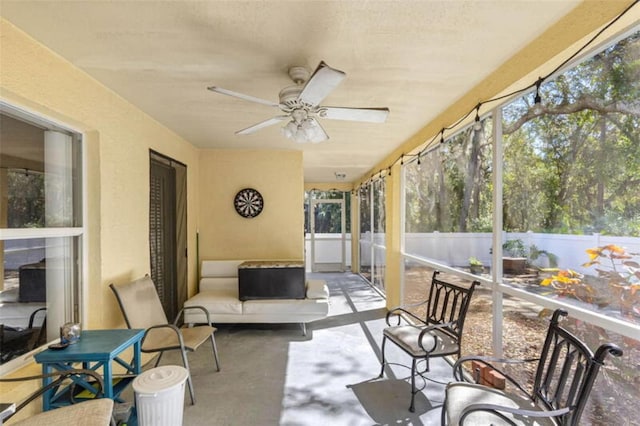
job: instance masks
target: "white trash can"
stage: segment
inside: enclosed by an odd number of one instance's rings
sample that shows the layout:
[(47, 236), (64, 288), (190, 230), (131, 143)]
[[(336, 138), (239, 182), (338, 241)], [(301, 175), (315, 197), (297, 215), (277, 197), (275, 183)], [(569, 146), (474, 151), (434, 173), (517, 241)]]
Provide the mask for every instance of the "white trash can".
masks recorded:
[(188, 371), (183, 367), (170, 365), (151, 369), (141, 374), (134, 379), (133, 384), (137, 412), (138, 426), (182, 426), (185, 383), (188, 377)]

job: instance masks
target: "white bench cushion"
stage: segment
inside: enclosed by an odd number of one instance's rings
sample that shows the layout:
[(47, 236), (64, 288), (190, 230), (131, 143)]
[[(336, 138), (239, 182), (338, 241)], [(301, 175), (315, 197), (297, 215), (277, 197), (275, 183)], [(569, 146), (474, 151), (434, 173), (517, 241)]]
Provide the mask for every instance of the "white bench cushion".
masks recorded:
[(201, 306), (211, 313), (228, 314), (243, 314), (243, 308), (242, 303), (238, 298), (238, 292), (236, 287), (234, 290), (222, 289), (202, 291), (185, 302), (185, 306)]
[(200, 280), (199, 289), (200, 292), (207, 291), (216, 291), (220, 290), (233, 291), (238, 292), (238, 277), (205, 277)]
[(243, 313), (246, 315), (267, 315), (269, 314), (290, 315), (294, 317), (299, 314), (310, 315), (318, 314), (325, 315), (328, 313), (328, 304), (324, 301), (317, 300), (283, 299), (271, 299), (267, 300), (249, 300), (244, 302)]
[(327, 286), (324, 280), (307, 280), (307, 288), (306, 297), (309, 299), (329, 299), (329, 291)]

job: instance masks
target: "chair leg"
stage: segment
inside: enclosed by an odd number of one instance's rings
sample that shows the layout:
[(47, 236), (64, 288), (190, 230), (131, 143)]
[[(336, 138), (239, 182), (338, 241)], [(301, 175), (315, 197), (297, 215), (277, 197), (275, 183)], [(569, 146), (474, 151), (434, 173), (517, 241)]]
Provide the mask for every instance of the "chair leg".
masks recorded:
[(414, 404), (415, 400), (415, 395), (417, 392), (415, 386), (416, 364), (416, 359), (414, 358), (412, 359), (411, 380), (411, 401), (409, 409), (410, 412), (415, 412), (415, 408)]
[(213, 332), (210, 336), (210, 341), (211, 339), (213, 353), (216, 364), (217, 369), (218, 373), (221, 369), (216, 343), (215, 340)]
[(193, 405), (195, 405), (195, 397), (190, 370), (186, 353), (185, 349), (181, 349), (181, 353), (183, 361), (183, 364), (186, 369), (188, 373), (187, 382), (191, 399), (192, 406)]
[(382, 378), (384, 374), (385, 362), (385, 352), (386, 336), (383, 336), (383, 338), (381, 348), (381, 354), (382, 358), (381, 363), (381, 368), (379, 376), (376, 378)]
[(301, 323), (300, 323), (302, 330), (302, 332), (303, 336), (307, 336), (306, 324), (303, 322)]
[(443, 426), (447, 425), (446, 411), (447, 403), (447, 396), (446, 387), (445, 390), (445, 395), (443, 403), (441, 409), (441, 426)]
[(154, 367), (158, 367), (159, 364), (162, 357), (164, 353), (164, 351), (163, 351), (159, 353), (158, 357), (154, 366)]

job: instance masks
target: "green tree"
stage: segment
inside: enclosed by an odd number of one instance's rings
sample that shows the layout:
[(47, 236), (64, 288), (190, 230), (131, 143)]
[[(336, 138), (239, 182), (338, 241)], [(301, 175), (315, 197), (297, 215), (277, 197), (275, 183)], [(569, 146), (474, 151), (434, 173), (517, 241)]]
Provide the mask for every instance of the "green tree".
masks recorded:
[(599, 232), (638, 235), (640, 196), (636, 188), (640, 182), (640, 66), (640, 33), (636, 33), (541, 86), (543, 106), (534, 108), (532, 95), (525, 96), (504, 108), (505, 166), (505, 229), (517, 231), (533, 230), (540, 232)]
[(7, 185), (8, 200), (7, 201), (7, 222), (8, 228), (44, 227), (44, 206), (45, 202), (44, 187), (44, 174), (36, 172), (27, 172), (20, 170), (9, 170), (8, 174)]

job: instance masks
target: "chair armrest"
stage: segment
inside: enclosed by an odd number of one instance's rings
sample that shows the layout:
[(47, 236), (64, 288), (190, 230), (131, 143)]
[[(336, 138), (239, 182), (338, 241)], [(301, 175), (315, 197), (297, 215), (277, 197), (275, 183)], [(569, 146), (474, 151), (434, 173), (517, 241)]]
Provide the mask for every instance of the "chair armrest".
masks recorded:
[(208, 326), (209, 325), (211, 325), (210, 315), (207, 309), (202, 306), (185, 306), (178, 312), (172, 324), (177, 326), (177, 324), (184, 311), (191, 309), (198, 309), (203, 311), (206, 317)]
[(426, 324), (425, 321), (415, 315), (407, 310), (409, 308), (415, 308), (427, 304), (430, 300), (426, 300), (412, 304), (408, 304), (392, 308), (387, 314), (386, 319), (387, 325), (390, 326), (389, 320), (391, 315), (395, 315), (398, 316), (398, 326), (400, 322), (400, 318), (401, 314), (409, 315), (413, 319), (421, 323), (422, 324)]
[[(423, 350), (428, 353), (433, 352), (437, 346), (436, 344), (435, 337), (430, 334), (430, 332), (436, 329), (451, 327), (455, 322), (449, 322), (445, 323), (437, 324), (433, 324), (426, 326), (422, 326), (418, 328), (422, 329), (418, 338), (418, 343)], [(434, 344), (431, 349), (427, 349), (423, 344), (423, 339), (425, 335), (429, 335), (429, 336), (434, 337)]]
[[(184, 342), (182, 334), (180, 330), (176, 325), (172, 324), (160, 324), (162, 325), (157, 325), (150, 327), (146, 329), (143, 337), (141, 343), (143, 345), (146, 338), (150, 331), (154, 329), (168, 328), (174, 331), (176, 334), (179, 341), (180, 348), (184, 348)], [(165, 348), (168, 349), (170, 348)]]
[[(418, 344), (425, 352), (430, 353), (434, 351), (437, 346), (436, 341), (436, 337), (430, 334), (430, 332), (436, 329), (451, 327), (455, 322), (450, 322), (438, 324), (431, 324), (427, 325), (424, 321), (415, 315), (403, 308), (394, 308), (386, 314), (386, 322), (388, 326), (392, 326), (390, 320), (392, 316), (397, 316), (397, 325), (400, 325), (400, 320), (405, 314), (415, 320), (419, 324), (408, 324), (411, 326), (421, 331), (418, 337)], [(422, 341), (426, 336), (433, 337), (433, 344), (431, 348), (427, 349)]]
[[(88, 369), (71, 369), (63, 371), (59, 371), (51, 373), (13, 378), (0, 378), (0, 382), (16, 382), (34, 380), (41, 380), (45, 378), (57, 378), (45, 386), (40, 388), (19, 404), (11, 415), (4, 419), (6, 421), (18, 412), (29, 403), (38, 398), (50, 389), (56, 388), (62, 384), (62, 382), (72, 376), (78, 375), (79, 376), (83, 375), (90, 376), (98, 386), (97, 389), (93, 388), (96, 392), (96, 398), (102, 397), (104, 386), (103, 377), (95, 371)], [(74, 401), (72, 398), (71, 400), (72, 404)]]
[(506, 421), (513, 425), (514, 423), (501, 413), (505, 412), (522, 416), (539, 418), (548, 417), (554, 417), (563, 415), (571, 411), (571, 408), (567, 407), (560, 409), (547, 411), (531, 410), (520, 409), (492, 404), (471, 404), (463, 409), (461, 413), (459, 425), (464, 425), (466, 417), (475, 412), (482, 411), (489, 412)]
[[(467, 362), (474, 361), (478, 361), (486, 365), (501, 374), (507, 380), (525, 394), (529, 398), (533, 397), (512, 377), (501, 369), (491, 363), (512, 364), (521, 364), (538, 361), (540, 359), (510, 359), (482, 356), (471, 356), (465, 356), (458, 359), (453, 366), (453, 371), (454, 379), (458, 381), (467, 381), (462, 371), (462, 365)], [(477, 378), (474, 374), (474, 379), (477, 380)]]
[(392, 326), (390, 320), (394, 315), (397, 319), (397, 324), (394, 325), (400, 325), (400, 321), (404, 314), (405, 315), (410, 317), (414, 320), (418, 322), (423, 325), (425, 325), (425, 322), (414, 314), (408, 311), (403, 307), (396, 307), (387, 312), (385, 320), (388, 326)]

